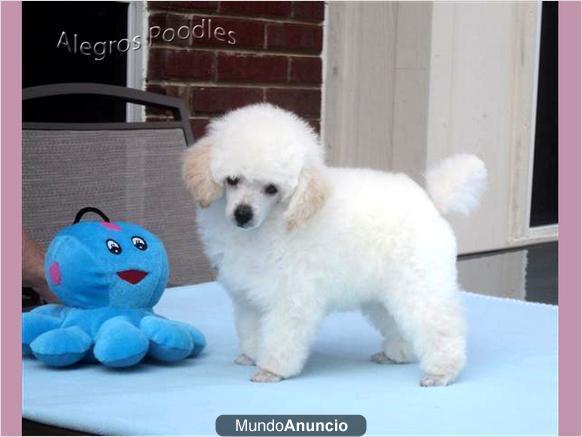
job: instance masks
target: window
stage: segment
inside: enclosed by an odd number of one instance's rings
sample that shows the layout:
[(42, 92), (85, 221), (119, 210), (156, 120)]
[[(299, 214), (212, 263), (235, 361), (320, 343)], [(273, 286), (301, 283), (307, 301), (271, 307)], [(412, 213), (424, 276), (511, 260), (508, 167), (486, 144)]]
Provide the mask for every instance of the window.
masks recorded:
[[(130, 49), (126, 50), (126, 42), (118, 44), (122, 39), (131, 40), (128, 36), (128, 23), (129, 3), (119, 2), (22, 2), (23, 26), (23, 87), (70, 82), (92, 82), (128, 86), (127, 68)], [(69, 96), (60, 98), (42, 99), (26, 103), (23, 108), (23, 122), (111, 122), (126, 121), (126, 104), (103, 98), (91, 97), (90, 102), (83, 96)]]
[(530, 227), (554, 224), (558, 223), (558, 26), (558, 3), (548, 2), (543, 2), (542, 12), (540, 54), (535, 140)]

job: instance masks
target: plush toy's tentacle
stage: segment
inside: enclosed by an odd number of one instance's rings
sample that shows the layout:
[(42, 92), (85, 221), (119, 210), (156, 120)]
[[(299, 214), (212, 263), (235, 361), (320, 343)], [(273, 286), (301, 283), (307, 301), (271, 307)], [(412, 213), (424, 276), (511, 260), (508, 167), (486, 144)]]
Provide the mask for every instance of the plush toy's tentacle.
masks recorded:
[(30, 346), (35, 339), (46, 332), (52, 330), (59, 328), (61, 322), (59, 318), (33, 311), (22, 314), (22, 349), (23, 355), (28, 355), (31, 353)]
[(97, 334), (95, 340), (95, 345), (93, 352), (96, 359), (103, 364), (110, 367), (127, 367), (135, 365), (143, 359), (148, 350), (149, 343), (147, 337), (137, 327), (132, 324), (124, 317), (119, 316), (108, 320), (102, 325)]
[(48, 304), (42, 305), (37, 307), (30, 311), (30, 313), (35, 314), (42, 314), (48, 316), (57, 317), (55, 318), (63, 319), (66, 315), (70, 308), (64, 306), (60, 304)]
[(173, 322), (182, 326), (189, 331), (191, 336), (194, 343), (194, 347), (189, 357), (195, 357), (199, 355), (202, 350), (206, 347), (207, 343), (204, 335), (198, 329), (191, 325), (183, 322)]
[(179, 323), (155, 316), (146, 316), (141, 321), (140, 328), (150, 340), (149, 352), (149, 356), (158, 360), (169, 362), (181, 360), (189, 356), (192, 352), (195, 346), (189, 331)]
[(82, 359), (90, 349), (92, 345), (92, 340), (88, 334), (78, 327), (69, 327), (50, 330), (37, 337), (30, 345), (30, 349), (36, 358), (48, 365), (56, 367), (65, 367), (76, 363)]

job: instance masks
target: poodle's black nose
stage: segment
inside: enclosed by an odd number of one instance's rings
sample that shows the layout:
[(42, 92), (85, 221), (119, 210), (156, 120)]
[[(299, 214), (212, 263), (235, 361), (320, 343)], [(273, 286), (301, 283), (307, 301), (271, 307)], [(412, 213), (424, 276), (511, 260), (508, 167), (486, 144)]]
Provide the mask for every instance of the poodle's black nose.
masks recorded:
[(253, 217), (253, 211), (250, 205), (242, 204), (237, 206), (235, 210), (234, 215), (237, 225), (242, 227), (250, 221)]

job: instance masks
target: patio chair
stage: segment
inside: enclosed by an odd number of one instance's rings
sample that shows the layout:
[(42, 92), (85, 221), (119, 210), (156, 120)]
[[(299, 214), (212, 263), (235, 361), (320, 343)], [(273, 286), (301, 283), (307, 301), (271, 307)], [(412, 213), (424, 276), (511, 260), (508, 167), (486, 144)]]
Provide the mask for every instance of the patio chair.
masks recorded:
[(212, 274), (196, 234), (194, 204), (181, 180), (181, 155), (186, 147), (194, 142), (186, 108), (182, 100), (149, 92), (110, 85), (86, 83), (47, 85), (23, 89), (23, 104), (34, 99), (48, 99), (62, 96), (83, 95), (90, 102), (92, 97), (102, 96), (124, 102), (166, 109), (172, 113), (173, 121), (98, 123), (59, 123), (23, 122), (22, 174), (23, 226), (44, 248), (61, 227), (71, 224), (76, 213), (82, 206), (100, 207), (112, 220), (136, 222), (157, 234), (164, 241), (169, 257), (171, 270), (170, 285), (189, 284), (211, 280)]

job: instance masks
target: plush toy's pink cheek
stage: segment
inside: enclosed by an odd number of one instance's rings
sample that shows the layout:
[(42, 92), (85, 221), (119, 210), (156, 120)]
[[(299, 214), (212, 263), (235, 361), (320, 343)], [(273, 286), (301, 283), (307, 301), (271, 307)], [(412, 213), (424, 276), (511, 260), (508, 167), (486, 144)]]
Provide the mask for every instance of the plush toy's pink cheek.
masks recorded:
[(49, 274), (52, 282), (56, 285), (60, 285), (62, 280), (60, 268), (58, 263), (57, 262), (53, 262), (49, 267)]

